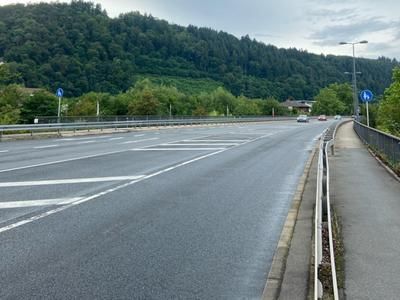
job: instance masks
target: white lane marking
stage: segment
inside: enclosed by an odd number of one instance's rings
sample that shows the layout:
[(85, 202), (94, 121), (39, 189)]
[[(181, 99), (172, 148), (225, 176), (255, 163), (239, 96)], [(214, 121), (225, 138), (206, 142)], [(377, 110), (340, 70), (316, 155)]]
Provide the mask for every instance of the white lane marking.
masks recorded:
[(139, 135), (134, 135), (134, 137), (138, 137), (145, 136), (145, 134), (137, 134)]
[(88, 140), (90, 141), (85, 141), (76, 143), (76, 145), (85, 144), (93, 143), (96, 141), (92, 140)]
[(75, 197), (73, 198), (64, 198), (52, 199), (34, 200), (14, 201), (0, 202), (0, 209), (14, 208), (35, 207), (40, 206), (59, 205), (63, 205), (78, 201), (84, 198), (85, 197)]
[(128, 144), (141, 142), (146, 141), (154, 140), (158, 140), (160, 138), (147, 138), (149, 139), (136, 140), (132, 141), (128, 141), (120, 143), (121, 144)]
[(109, 141), (118, 140), (125, 138), (123, 137), (117, 137), (113, 138), (110, 138)]
[(87, 178), (64, 179), (56, 180), (44, 180), (32, 181), (10, 182), (0, 182), (0, 187), (10, 187), (33, 186), (51, 185), (66, 184), (89, 183), (102, 182), (113, 181), (134, 180), (139, 179), (145, 175), (139, 175), (137, 176), (123, 176), (109, 177)]
[(9, 152), (9, 150), (0, 150), (0, 153), (5, 153)]
[(240, 143), (164, 143), (166, 144), (161, 144), (161, 146), (210, 146), (208, 145), (222, 146), (237, 145)]
[[(263, 133), (255, 133), (247, 132), (249, 133), (235, 132), (229, 132), (230, 134), (237, 135), (259, 135), (259, 136)], [(274, 134), (269, 134), (272, 135)]]
[(84, 156), (72, 158), (61, 160), (36, 164), (26, 166), (18, 167), (7, 169), (0, 170), (0, 173), (24, 169), (50, 165), (55, 164), (67, 162), (84, 159), (88, 158), (92, 158), (96, 157), (109, 155), (116, 154), (129, 151), (130, 150), (120, 150), (116, 151), (108, 152), (96, 154)]
[(190, 140), (183, 140), (183, 142), (226, 142), (239, 143), (248, 141), (251, 139), (247, 139), (227, 140), (229, 139), (225, 140), (221, 139), (222, 140), (204, 139), (194, 139)]
[(0, 233), (5, 232), (12, 229), (32, 222), (65, 210), (71, 207), (93, 200), (97, 199), (100, 197), (124, 188), (134, 184), (145, 180), (162, 174), (173, 170), (178, 168), (195, 162), (218, 154), (226, 151), (266, 137), (267, 136), (262, 136), (250, 141), (230, 148), (226, 148), (218, 151), (206, 154), (173, 166), (145, 176), (141, 178), (121, 185), (116, 187), (82, 199), (49, 211), (43, 213), (32, 217), (0, 228)]
[(59, 147), (59, 144), (55, 144), (51, 145), (41, 146), (34, 147), (34, 149), (43, 149), (50, 148)]
[[(0, 173), (8, 172), (12, 171), (25, 169), (30, 168), (45, 166), (55, 164), (67, 162), (84, 159), (88, 158), (92, 158), (109, 155), (122, 153), (124, 152), (131, 151), (128, 149), (124, 149), (122, 150), (112, 151), (90, 155), (72, 158), (61, 160), (55, 161), (36, 164), (25, 166), (6, 169), (0, 170)], [(142, 148), (146, 148), (158, 146), (158, 144), (152, 144), (154, 145), (149, 145)], [(175, 142), (179, 142), (182, 140), (176, 140), (171, 142), (171, 143)], [(158, 139), (160, 138), (155, 138)]]
[(129, 150), (133, 151), (209, 151), (227, 149), (225, 148), (134, 148)]
[(61, 141), (74, 141), (85, 140), (102, 139), (110, 138), (112, 136), (108, 135), (107, 136), (93, 137), (89, 137), (83, 138), (85, 137), (71, 138), (65, 138), (59, 140)]

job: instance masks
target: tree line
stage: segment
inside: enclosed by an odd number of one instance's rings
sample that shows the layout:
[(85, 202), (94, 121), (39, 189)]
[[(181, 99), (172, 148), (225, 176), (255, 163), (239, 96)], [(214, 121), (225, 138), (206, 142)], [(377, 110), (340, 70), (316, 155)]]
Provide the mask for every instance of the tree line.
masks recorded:
[[(139, 80), (125, 92), (114, 95), (108, 93), (90, 92), (77, 97), (70, 97), (63, 100), (62, 111), (62, 117), (96, 116), (99, 112), (99, 117), (108, 116), (161, 116), (165, 117), (182, 116), (230, 116), (293, 115), (299, 113), (295, 110), (290, 111), (276, 99), (272, 97), (254, 99), (243, 96), (236, 96), (222, 87), (218, 87), (195, 94), (188, 93), (171, 84), (178, 81), (174, 78), (169, 85), (144, 78)], [(0, 124), (32, 123), (36, 117), (53, 117), (54, 121), (58, 111), (57, 98), (54, 94), (42, 89), (32, 91), (16, 83), (20, 75), (13, 73), (8, 64), (1, 64), (0, 69)], [(400, 137), (400, 68), (394, 68), (392, 82), (382, 95), (370, 107), (370, 122), (371, 126)], [(347, 83), (341, 84), (335, 83), (322, 88), (314, 98), (311, 114), (316, 115), (323, 114), (331, 116), (336, 115), (353, 115), (353, 102), (352, 87)], [(188, 88), (187, 81), (179, 85)], [(362, 115), (365, 116), (365, 107), (362, 105)]]
[[(205, 28), (173, 25), (149, 15), (142, 15), (137, 12), (122, 14), (116, 18), (110, 18), (100, 5), (82, 1), (73, 1), (69, 3), (44, 3), (24, 5), (23, 4), (0, 6), (0, 59), (9, 64), (15, 72), (21, 74), (18, 83), (28, 87), (41, 87), (54, 91), (59, 87), (63, 87), (67, 97), (76, 97), (89, 92), (108, 93), (114, 95), (127, 91), (141, 78), (160, 78), (167, 81), (174, 77), (179, 82), (185, 81), (194, 86), (190, 81), (201, 82), (204, 86), (198, 90), (211, 90), (220, 86), (236, 96), (242, 95), (249, 98), (265, 98), (272, 97), (281, 100), (291, 97), (297, 99), (312, 99), (323, 87), (336, 82), (343, 83), (352, 81), (344, 72), (349, 71), (353, 65), (351, 57), (317, 55), (295, 49), (282, 49), (253, 40), (246, 36), (239, 39), (227, 33)], [(399, 63), (395, 60), (382, 57), (378, 59), (357, 59), (357, 69), (363, 73), (359, 78), (359, 87), (370, 89), (380, 95), (390, 83), (391, 70)]]
[[(129, 90), (114, 95), (109, 93), (95, 92), (86, 93), (81, 96), (62, 98), (61, 118), (87, 116), (96, 116), (99, 112), (99, 117), (108, 116), (197, 116), (201, 117), (208, 116), (236, 116), (285, 115), (290, 113), (287, 109), (281, 106), (279, 101), (272, 97), (265, 99), (251, 99), (244, 96), (236, 96), (222, 87), (217, 88), (195, 94), (186, 93), (174, 86), (154, 82), (147, 78), (139, 79)], [(12, 82), (19, 76), (12, 73), (6, 63), (0, 66), (0, 124), (32, 123), (36, 117), (52, 117), (55, 121), (58, 111), (58, 99), (54, 94), (44, 89), (37, 89), (33, 91)]]

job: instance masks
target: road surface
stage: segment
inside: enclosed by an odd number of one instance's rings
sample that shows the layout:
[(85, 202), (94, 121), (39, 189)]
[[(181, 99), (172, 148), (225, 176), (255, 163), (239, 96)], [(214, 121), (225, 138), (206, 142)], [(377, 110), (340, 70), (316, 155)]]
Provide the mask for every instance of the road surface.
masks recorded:
[(142, 131), (120, 134), (0, 143), (0, 299), (260, 299), (277, 243), (297, 184), (316, 139), (331, 122), (312, 121), (308, 124), (299, 124), (293, 121), (258, 124), (178, 128)]

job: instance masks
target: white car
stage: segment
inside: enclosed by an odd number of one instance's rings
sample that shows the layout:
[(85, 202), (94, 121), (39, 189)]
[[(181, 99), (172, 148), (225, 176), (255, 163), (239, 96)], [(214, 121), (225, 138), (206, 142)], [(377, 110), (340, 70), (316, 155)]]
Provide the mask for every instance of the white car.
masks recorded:
[(297, 122), (309, 122), (309, 119), (307, 115), (299, 115), (297, 118)]

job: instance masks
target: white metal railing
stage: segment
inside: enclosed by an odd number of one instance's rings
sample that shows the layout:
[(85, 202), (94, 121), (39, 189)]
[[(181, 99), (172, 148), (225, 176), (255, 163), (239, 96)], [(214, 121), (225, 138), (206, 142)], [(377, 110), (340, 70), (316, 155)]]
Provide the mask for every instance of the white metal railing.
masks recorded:
[[(331, 270), (331, 278), (333, 290), (333, 296), (335, 300), (339, 299), (338, 294), (337, 277), (336, 273), (335, 252), (333, 239), (332, 218), (330, 200), (330, 187), (329, 183), (330, 179), (329, 171), (328, 150), (329, 146), (332, 145), (332, 154), (333, 152), (333, 147), (334, 137), (336, 133), (336, 127), (329, 129), (324, 133), (319, 146), (319, 152), (317, 170), (317, 176), (316, 199), (315, 207), (314, 250), (314, 299), (317, 300), (323, 298), (323, 286), (320, 280), (320, 269), (323, 262), (323, 237), (322, 230), (325, 225), (328, 231), (329, 253), (330, 259), (329, 259)], [(333, 134), (329, 133), (332, 131), (333, 129)]]

